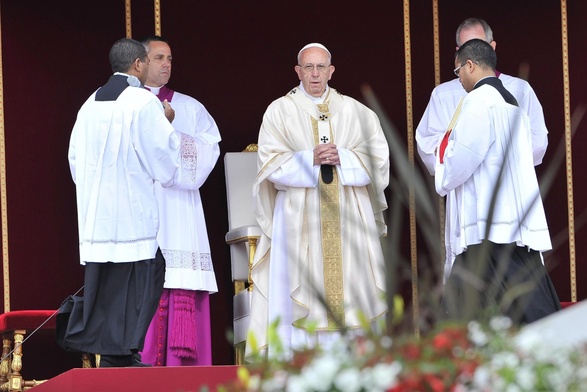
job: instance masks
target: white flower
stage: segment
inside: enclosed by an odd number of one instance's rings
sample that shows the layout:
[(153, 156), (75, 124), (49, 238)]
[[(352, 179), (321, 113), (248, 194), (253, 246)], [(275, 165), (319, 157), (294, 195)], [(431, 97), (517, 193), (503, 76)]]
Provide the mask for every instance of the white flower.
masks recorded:
[(502, 351), (498, 353), (494, 354), (490, 360), (491, 364), (496, 368), (514, 368), (518, 366), (520, 362), (520, 360), (517, 355), (511, 352)]
[(394, 362), (390, 364), (384, 363), (380, 363), (371, 368), (365, 368), (362, 372), (362, 381), (364, 389), (371, 392), (384, 391), (394, 386), (397, 382), (397, 375), (401, 372), (402, 366), (398, 363)]
[(338, 390), (348, 392), (353, 392), (360, 391), (362, 386), (361, 379), (361, 374), (359, 370), (355, 367), (351, 367), (343, 370), (340, 372), (334, 381), (334, 385)]
[(385, 334), (382, 338), (381, 336), (380, 342), (381, 346), (386, 349), (391, 349), (393, 341), (392, 338), (386, 335)]
[(480, 324), (475, 321), (471, 321), (468, 325), (469, 334), (469, 338), (475, 346), (481, 347), (485, 345), (489, 342), (489, 338), (487, 334), (483, 330)]
[(313, 385), (314, 390), (320, 392), (330, 390), (337, 373), (340, 368), (340, 363), (336, 357), (331, 355), (324, 355), (315, 359), (306, 367), (302, 371), (301, 375), (309, 385)]
[(312, 388), (312, 383), (308, 384), (307, 379), (299, 375), (291, 375), (288, 379), (286, 390), (288, 392), (308, 392), (312, 391), (311, 386)]
[(516, 380), (519, 386), (524, 390), (533, 391), (536, 380), (536, 376), (531, 366), (526, 365), (519, 367), (516, 371)]
[(510, 318), (505, 316), (494, 316), (490, 321), (490, 326), (493, 330), (497, 332), (501, 331), (505, 331), (509, 330), (512, 326), (512, 322)]
[(375, 343), (371, 340), (366, 340), (368, 341), (364, 341), (362, 345), (366, 353), (372, 353), (375, 349), (376, 348)]
[[(532, 352), (537, 349), (540, 349), (544, 342), (542, 337), (536, 332), (529, 330), (527, 330), (521, 333), (520, 333), (513, 339), (514, 347), (519, 348), (523, 353), (528, 353)], [(551, 352), (551, 349), (547, 349), (547, 351)]]
[(397, 377), (400, 373), (402, 369), (401, 365), (396, 362), (389, 363), (379, 363), (373, 367), (373, 376), (376, 381), (376, 385), (384, 390), (394, 386), (397, 382)]
[(473, 384), (481, 390), (483, 390), (490, 387), (491, 381), (491, 377), (492, 373), (488, 367), (484, 365), (477, 367), (474, 373), (473, 378)]

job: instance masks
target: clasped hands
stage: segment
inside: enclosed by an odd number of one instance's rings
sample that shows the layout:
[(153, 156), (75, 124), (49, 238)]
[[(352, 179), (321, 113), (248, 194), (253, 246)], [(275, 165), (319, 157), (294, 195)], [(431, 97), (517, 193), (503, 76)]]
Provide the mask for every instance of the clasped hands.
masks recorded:
[(317, 145), (314, 149), (314, 165), (340, 165), (340, 160), (338, 152), (336, 145), (329, 143)]

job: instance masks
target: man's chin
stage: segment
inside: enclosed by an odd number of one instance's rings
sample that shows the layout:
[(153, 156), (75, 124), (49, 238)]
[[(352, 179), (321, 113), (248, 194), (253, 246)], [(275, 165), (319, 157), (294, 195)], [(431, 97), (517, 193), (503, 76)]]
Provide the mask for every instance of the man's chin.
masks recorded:
[(310, 89), (310, 94), (313, 96), (318, 97), (322, 95), (323, 91), (321, 88), (317, 87), (314, 87)]

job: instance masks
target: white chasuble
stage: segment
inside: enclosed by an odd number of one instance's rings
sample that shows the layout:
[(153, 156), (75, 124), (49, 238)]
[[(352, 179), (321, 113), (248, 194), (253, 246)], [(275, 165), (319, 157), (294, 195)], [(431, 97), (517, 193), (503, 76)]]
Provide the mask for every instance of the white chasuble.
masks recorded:
[[(379, 237), (386, 231), (382, 211), (387, 207), (383, 193), (389, 181), (389, 163), (388, 148), (377, 116), (361, 103), (332, 89), (324, 104), (316, 105), (298, 88), (294, 88), (285, 96), (274, 101), (265, 112), (259, 136), (259, 173), (254, 187), (256, 217), (263, 233), (258, 245), (253, 267), (254, 286), (250, 330), (255, 336), (256, 347), (247, 343), (247, 356), (254, 350), (263, 351), (268, 349), (267, 334), (268, 325), (279, 317), (277, 332), (285, 348), (293, 348), (312, 345), (314, 337), (322, 342), (332, 334), (339, 334), (340, 324), (351, 329), (360, 327), (360, 314), (372, 322), (386, 313), (384, 263)], [(332, 183), (326, 185), (320, 178), (320, 167), (313, 164), (313, 150), (319, 142), (332, 142), (338, 147), (341, 163), (335, 167)], [(318, 332), (316, 336), (306, 333), (310, 326)]]

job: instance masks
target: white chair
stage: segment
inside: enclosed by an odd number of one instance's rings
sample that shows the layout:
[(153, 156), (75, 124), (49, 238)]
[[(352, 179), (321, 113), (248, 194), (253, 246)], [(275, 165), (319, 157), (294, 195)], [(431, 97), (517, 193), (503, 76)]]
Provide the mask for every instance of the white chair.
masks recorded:
[(243, 364), (245, 344), (248, 331), (249, 319), (251, 304), (251, 293), (253, 285), (251, 278), (251, 268), (256, 247), (261, 231), (257, 224), (254, 214), (253, 205), (252, 187), (257, 173), (257, 158), (256, 147), (249, 146), (245, 152), (227, 152), (224, 157), (229, 229), (225, 237), (226, 243), (230, 246), (231, 258), (231, 270), (235, 293), (233, 301), (233, 319), (235, 358), (235, 364)]

